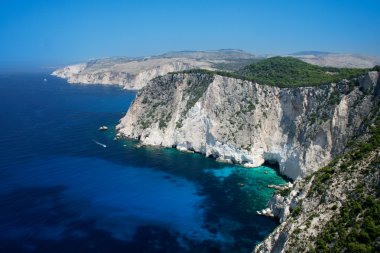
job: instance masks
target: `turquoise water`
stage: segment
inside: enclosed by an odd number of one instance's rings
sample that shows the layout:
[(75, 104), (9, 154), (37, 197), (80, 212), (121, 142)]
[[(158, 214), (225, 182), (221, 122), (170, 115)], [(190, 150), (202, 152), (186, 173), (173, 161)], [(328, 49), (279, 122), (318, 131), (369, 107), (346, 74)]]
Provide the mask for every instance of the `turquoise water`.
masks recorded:
[[(176, 150), (150, 147), (136, 148), (134, 141), (114, 141), (114, 127), (127, 110), (136, 93), (110, 87), (69, 85), (64, 81), (42, 73), (36, 74), (0, 75), (0, 117), (1, 121), (0, 144), (0, 252), (250, 252), (254, 246), (273, 230), (277, 224), (274, 220), (257, 215), (256, 211), (264, 208), (273, 191), (265, 186), (286, 182), (267, 166), (251, 169), (219, 163), (196, 154), (181, 153)], [(111, 130), (104, 132), (97, 131), (100, 125), (108, 125)], [(106, 149), (94, 142), (106, 144)]]

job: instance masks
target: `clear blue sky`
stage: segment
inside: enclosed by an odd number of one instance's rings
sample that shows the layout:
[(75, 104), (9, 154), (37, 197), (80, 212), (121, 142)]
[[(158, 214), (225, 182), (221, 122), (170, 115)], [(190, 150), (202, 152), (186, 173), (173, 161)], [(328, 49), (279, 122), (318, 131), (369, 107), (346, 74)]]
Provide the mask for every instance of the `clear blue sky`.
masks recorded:
[(138, 56), (160, 54), (168, 51), (185, 50), (203, 50), (227, 48), (241, 49), (260, 54), (271, 53), (275, 54), (309, 50), (358, 53), (372, 55), (380, 55), (380, 0), (344, 0), (338, 1), (286, 0), (249, 0), (189, 0), (185, 1), (177, 0), (135, 0), (59, 0), (0, 0), (0, 64), (15, 63), (47, 65), (60, 65), (94, 58), (112, 56)]

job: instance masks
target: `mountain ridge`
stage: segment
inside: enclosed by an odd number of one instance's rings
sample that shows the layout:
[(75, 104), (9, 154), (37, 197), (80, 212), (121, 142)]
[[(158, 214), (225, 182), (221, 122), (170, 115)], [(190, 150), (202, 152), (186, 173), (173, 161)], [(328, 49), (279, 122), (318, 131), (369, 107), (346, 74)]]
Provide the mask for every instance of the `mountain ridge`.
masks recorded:
[[(191, 51), (170, 52), (156, 56), (138, 57), (115, 57), (89, 60), (88, 62), (71, 65), (55, 70), (52, 75), (62, 78), (67, 79), (69, 83), (82, 84), (90, 84), (119, 85), (125, 89), (138, 90), (145, 86), (150, 80), (158, 76), (173, 72), (199, 68), (211, 70), (236, 71), (253, 62), (265, 59), (267, 57), (249, 53), (242, 50), (232, 49), (225, 49), (221, 50)], [(372, 57), (366, 57), (350, 55), (329, 54), (324, 57), (309, 55), (296, 55), (297, 58), (309, 63), (322, 66), (349, 67), (358, 67), (365, 68), (373, 66), (380, 63), (379, 59)]]

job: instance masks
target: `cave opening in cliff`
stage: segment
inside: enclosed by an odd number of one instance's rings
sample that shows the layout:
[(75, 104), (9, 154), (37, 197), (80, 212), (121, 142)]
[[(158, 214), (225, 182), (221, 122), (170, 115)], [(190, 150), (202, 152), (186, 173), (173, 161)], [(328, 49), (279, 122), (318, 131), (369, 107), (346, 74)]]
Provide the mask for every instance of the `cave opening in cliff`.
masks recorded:
[(280, 167), (278, 162), (273, 160), (265, 160), (263, 164), (263, 166), (266, 166), (276, 170), (276, 171), (280, 171), (279, 170)]
[(278, 175), (284, 179), (284, 180), (288, 181), (293, 182), (294, 180), (281, 173), (280, 170), (279, 162), (274, 160), (265, 160), (263, 164), (261, 165), (272, 168), (276, 173)]

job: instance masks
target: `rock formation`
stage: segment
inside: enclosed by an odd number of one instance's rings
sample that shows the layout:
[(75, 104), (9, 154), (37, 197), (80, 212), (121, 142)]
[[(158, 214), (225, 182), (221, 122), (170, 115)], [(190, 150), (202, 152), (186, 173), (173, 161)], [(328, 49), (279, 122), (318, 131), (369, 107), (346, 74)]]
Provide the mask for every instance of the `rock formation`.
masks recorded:
[[(255, 252), (275, 253), (280, 252), (373, 252), (380, 249), (378, 243), (380, 235), (380, 201), (372, 196), (380, 196), (378, 188), (380, 180), (380, 118), (379, 105), (380, 85), (379, 72), (373, 71), (349, 80), (344, 79), (335, 83), (310, 87), (295, 87), (301, 84), (286, 88), (265, 85), (237, 78), (236, 73), (218, 72), (199, 70), (166, 74), (170, 72), (197, 68), (210, 69), (228, 67), (232, 69), (253, 58), (245, 58), (242, 52), (228, 52), (229, 57), (241, 57), (232, 63), (224, 53), (217, 52), (208, 53), (186, 52), (187, 57), (181, 59), (182, 53), (172, 53), (147, 59), (98, 60), (57, 70), (54, 74), (75, 83), (119, 84), (128, 89), (140, 89), (137, 96), (126, 114), (117, 127), (118, 137), (138, 139), (141, 145), (152, 145), (177, 148), (178, 150), (198, 152), (222, 162), (237, 163), (249, 167), (259, 166), (266, 161), (278, 163), (281, 173), (295, 180), (294, 184), (290, 183), (283, 186), (268, 186), (277, 190), (265, 209), (257, 212), (262, 215), (278, 218), (281, 224), (262, 242), (255, 247)], [(323, 65), (340, 64), (341, 56), (337, 58), (328, 54), (311, 59), (302, 54), (295, 57)], [(281, 68), (280, 77), (294, 82), (292, 63), (288, 69)], [(322, 70), (324, 75), (339, 73)], [(261, 76), (268, 77), (264, 67)], [(370, 64), (363, 59), (362, 64)], [(364, 73), (364, 71), (350, 73)]]
[(167, 147), (174, 147), (180, 150), (191, 150), (222, 161), (237, 163), (252, 167), (261, 165), (265, 161), (278, 162), (282, 174), (294, 179), (307, 176), (344, 152), (348, 142), (360, 131), (363, 123), (375, 104), (380, 87), (378, 79), (378, 72), (372, 71), (354, 81), (343, 80), (338, 83), (313, 87), (280, 88), (207, 73), (183, 73), (171, 74), (154, 79), (141, 90), (125, 116), (117, 127), (120, 135), (130, 138), (138, 139), (143, 145), (159, 145)]
[(152, 78), (172, 72), (185, 70), (193, 68), (199, 68), (212, 69), (210, 64), (184, 59), (163, 59), (159, 60), (155, 59), (140, 61), (131, 61), (124, 63), (113, 65), (110, 69), (100, 64), (90, 64), (92, 63), (73, 65), (54, 71), (51, 75), (67, 79), (69, 83), (92, 84), (115, 85), (119, 85), (126, 89), (133, 90), (138, 90), (145, 86)]
[[(172, 72), (198, 68), (234, 71), (258, 59), (264, 59), (267, 57), (261, 56), (257, 56), (240, 50), (224, 49), (226, 50), (204, 51), (189, 51), (171, 52), (156, 56), (136, 58), (109, 58), (93, 60), (83, 63), (68, 66), (54, 71), (52, 75), (62, 78), (67, 79), (69, 83), (88, 84), (119, 85), (126, 89), (134, 90), (138, 90), (145, 86), (151, 79)], [(324, 53), (312, 51), (313, 52), (302, 52), (290, 55), (303, 61), (321, 66), (344, 67), (372, 67), (380, 62), (380, 58), (348, 54), (342, 54)]]
[[(281, 223), (263, 242), (256, 246), (255, 253), (304, 252), (378, 252), (379, 248), (378, 242), (380, 234), (378, 230), (380, 226), (378, 218), (380, 211), (379, 191), (380, 169), (380, 149), (378, 143), (373, 146), (373, 140), (364, 134), (355, 139), (359, 144), (343, 155), (312, 175), (304, 179), (297, 180), (295, 184), (290, 190), (277, 192), (268, 203), (269, 207), (260, 212), (260, 214), (278, 217)], [(375, 138), (379, 138), (379, 124), (374, 124), (374, 120), (369, 120), (368, 129), (377, 128)]]
[(92, 60), (88, 62), (69, 66), (54, 71), (52, 75), (62, 78), (67, 79), (69, 83), (88, 84), (119, 85), (126, 89), (133, 90), (139, 90), (149, 82), (153, 78), (173, 72), (199, 68), (205, 69), (234, 68), (242, 64), (250, 63), (256, 56), (240, 50), (220, 50), (216, 51), (196, 51), (174, 52), (152, 57), (138, 58), (109, 58), (96, 60)]

